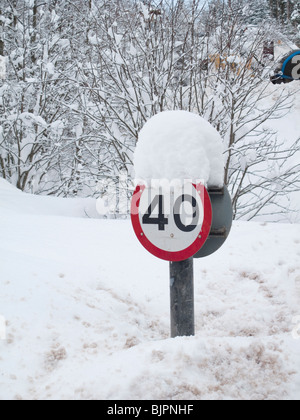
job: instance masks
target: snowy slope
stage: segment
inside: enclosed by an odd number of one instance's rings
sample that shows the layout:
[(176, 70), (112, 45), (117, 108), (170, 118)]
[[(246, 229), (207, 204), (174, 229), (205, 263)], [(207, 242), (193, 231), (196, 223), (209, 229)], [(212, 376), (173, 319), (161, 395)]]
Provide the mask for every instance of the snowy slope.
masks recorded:
[[(271, 95), (272, 93), (272, 99), (277, 100), (283, 92), (288, 94), (292, 97), (297, 90), (298, 94), (294, 98), (293, 105), (290, 111), (288, 111), (286, 115), (281, 118), (267, 121), (263, 126), (264, 128), (274, 130), (277, 134), (278, 142), (283, 144), (288, 151), (296, 141), (296, 140), (300, 138), (300, 124), (299, 120), (300, 110), (300, 82), (294, 82), (284, 85), (275, 85), (277, 86), (270, 85), (268, 90)], [(300, 223), (300, 191), (292, 193), (287, 193), (283, 200), (282, 204), (291, 210), (288, 213), (281, 216), (267, 216), (267, 220), (281, 221), (285, 222)], [(291, 168), (295, 166), (300, 166), (300, 149), (289, 160), (286, 164)], [(257, 216), (256, 221), (266, 220), (266, 217), (262, 216)], [(268, 170), (266, 167), (266, 173)]]
[[(292, 93), (293, 93), (297, 90), (297, 94), (294, 101), (294, 104), (291, 111), (283, 118), (272, 122), (272, 128), (278, 131), (278, 135), (281, 140), (286, 144), (287, 148), (300, 137), (300, 123), (299, 119), (300, 111), (300, 82), (293, 82), (280, 88), (279, 89), (276, 94), (280, 94), (281, 89), (284, 89)], [(291, 208), (295, 213), (289, 214), (290, 221), (300, 223), (300, 192), (296, 192), (290, 195), (291, 204)], [(288, 164), (292, 165), (300, 165), (300, 148), (298, 151)]]
[(4, 210), (16, 213), (35, 215), (41, 215), (77, 217), (88, 217), (95, 218), (99, 217), (96, 208), (95, 200), (88, 198), (85, 199), (79, 198), (70, 199), (66, 200), (62, 198), (57, 198), (46, 196), (40, 196), (37, 200), (36, 196), (29, 194), (24, 194), (15, 188), (2, 178), (0, 178), (0, 188), (1, 194), (0, 207), (0, 211)]
[(0, 340), (0, 399), (217, 399), (300, 399), (300, 341), (293, 338), (292, 331), (297, 329), (293, 322), (300, 313), (300, 225), (235, 223), (228, 243), (220, 252), (204, 260), (195, 260), (196, 306), (196, 338), (169, 339), (169, 297), (168, 264), (148, 255), (136, 240), (129, 221), (109, 221), (75, 217), (81, 204), (72, 200), (48, 199), (41, 197), (30, 197), (17, 191), (2, 181), (0, 185), (0, 315), (6, 319), (6, 340)]
[[(274, 90), (274, 100), (278, 98), (282, 93), (282, 91), (288, 92), (292, 96), (296, 93), (292, 109), (283, 118), (270, 121), (265, 124), (266, 127), (270, 127), (278, 132), (278, 136), (279, 140), (286, 144), (287, 149), (298, 139), (300, 138), (300, 124), (299, 120), (300, 110), (300, 82), (296, 81), (285, 85), (270, 85), (270, 89)], [(289, 195), (290, 203), (290, 207), (293, 212), (288, 215), (288, 221), (300, 223), (300, 191)], [(291, 51), (297, 49), (297, 46), (283, 40), (280, 45), (275, 45), (275, 62), (278, 62)], [(289, 163), (291, 166), (296, 165), (300, 165), (300, 149)]]

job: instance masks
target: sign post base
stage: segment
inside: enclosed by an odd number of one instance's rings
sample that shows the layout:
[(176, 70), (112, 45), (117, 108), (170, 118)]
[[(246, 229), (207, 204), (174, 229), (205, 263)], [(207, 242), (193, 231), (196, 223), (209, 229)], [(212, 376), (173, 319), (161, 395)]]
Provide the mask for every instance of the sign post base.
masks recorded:
[(195, 334), (194, 296), (194, 281), (193, 258), (178, 262), (170, 262), (170, 282), (171, 304), (171, 338), (186, 336), (194, 336)]

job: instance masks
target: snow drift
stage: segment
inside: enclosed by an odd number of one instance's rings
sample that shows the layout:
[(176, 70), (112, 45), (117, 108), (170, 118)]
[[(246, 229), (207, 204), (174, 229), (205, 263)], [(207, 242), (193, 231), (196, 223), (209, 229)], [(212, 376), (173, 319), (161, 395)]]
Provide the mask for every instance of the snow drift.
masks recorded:
[(39, 196), (23, 193), (5, 180), (0, 177), (0, 189), (1, 193), (0, 206), (0, 211), (8, 211), (12, 213), (17, 213), (34, 215), (74, 217), (79, 218), (85, 217), (100, 218), (100, 214), (98, 213), (96, 200), (91, 198), (74, 198), (66, 200), (62, 198), (55, 198), (51, 196)]

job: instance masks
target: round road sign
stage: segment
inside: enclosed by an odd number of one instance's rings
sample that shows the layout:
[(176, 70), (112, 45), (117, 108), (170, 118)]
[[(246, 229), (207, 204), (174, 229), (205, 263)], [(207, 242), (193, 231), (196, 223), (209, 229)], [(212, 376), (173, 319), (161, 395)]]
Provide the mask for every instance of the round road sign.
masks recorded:
[(182, 261), (192, 257), (200, 250), (205, 243), (210, 233), (212, 220), (212, 208), (210, 199), (206, 188), (201, 184), (190, 184), (170, 187), (166, 186), (147, 187), (144, 185), (137, 186), (133, 196), (131, 210), (131, 217), (134, 230), (137, 237), (142, 245), (152, 254), (161, 259), (173, 262), (178, 261)]

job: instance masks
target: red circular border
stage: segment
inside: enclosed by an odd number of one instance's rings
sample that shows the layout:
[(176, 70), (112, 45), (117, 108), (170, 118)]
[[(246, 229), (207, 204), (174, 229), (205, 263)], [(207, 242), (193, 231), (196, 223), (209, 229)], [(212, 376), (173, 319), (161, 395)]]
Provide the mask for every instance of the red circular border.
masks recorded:
[[(131, 207), (131, 217), (133, 228), (138, 239), (145, 249), (149, 251), (153, 255), (163, 260), (174, 262), (182, 261), (193, 257), (204, 245), (210, 233), (212, 221), (212, 207), (209, 195), (205, 187), (201, 184), (193, 185), (197, 191), (202, 201), (204, 210), (204, 219), (201, 231), (201, 238), (198, 236), (194, 243), (184, 250), (175, 252), (171, 252), (163, 250), (155, 246), (146, 236), (141, 225), (139, 215), (139, 206), (141, 197), (146, 188), (145, 185), (138, 185), (133, 195)], [(200, 193), (204, 190), (204, 196)]]

